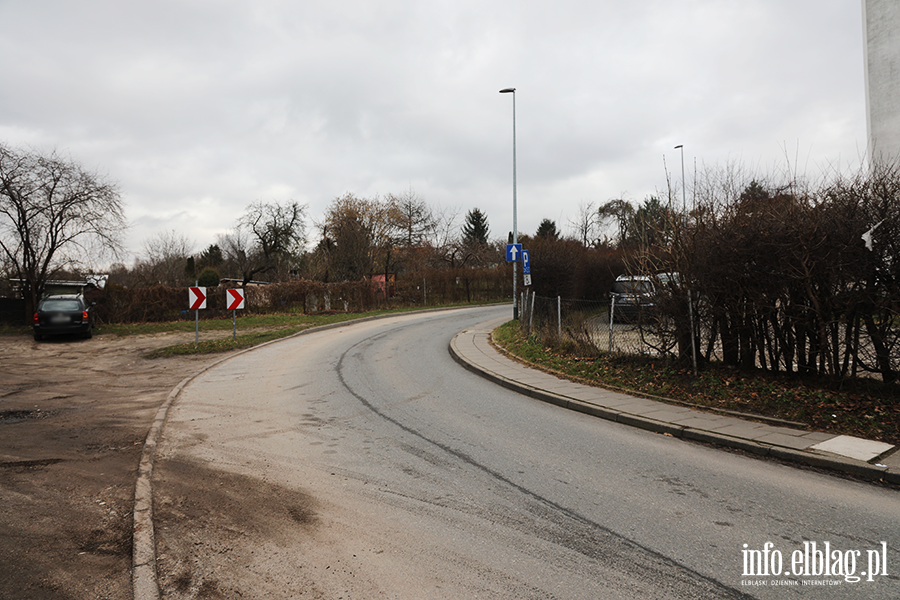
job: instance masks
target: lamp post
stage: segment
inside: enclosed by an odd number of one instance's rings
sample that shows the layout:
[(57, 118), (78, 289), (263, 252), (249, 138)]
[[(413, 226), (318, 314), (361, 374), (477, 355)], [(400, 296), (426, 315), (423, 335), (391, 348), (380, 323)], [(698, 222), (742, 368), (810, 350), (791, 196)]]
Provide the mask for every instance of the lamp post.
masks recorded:
[[(516, 131), (515, 126), (516, 122), (515, 111), (515, 88), (504, 88), (498, 93), (512, 93), (513, 97), (513, 244), (518, 244), (517, 225), (517, 206), (516, 183)], [(517, 282), (517, 261), (514, 261), (513, 266), (513, 319), (517, 321), (518, 317)]]
[(686, 220), (686, 199), (684, 167), (684, 158), (683, 145), (679, 145), (674, 147), (681, 150), (681, 157), (682, 179), (682, 184), (683, 206), (683, 212)]
[[(688, 298), (689, 320), (691, 336), (692, 362), (694, 374), (696, 377), (697, 371), (696, 336), (695, 334), (692, 303), (692, 293), (688, 287)], [(687, 236), (686, 190), (685, 187), (684, 162), (684, 158), (683, 145), (679, 145), (674, 148), (681, 150), (682, 184), (683, 206), (683, 235)]]

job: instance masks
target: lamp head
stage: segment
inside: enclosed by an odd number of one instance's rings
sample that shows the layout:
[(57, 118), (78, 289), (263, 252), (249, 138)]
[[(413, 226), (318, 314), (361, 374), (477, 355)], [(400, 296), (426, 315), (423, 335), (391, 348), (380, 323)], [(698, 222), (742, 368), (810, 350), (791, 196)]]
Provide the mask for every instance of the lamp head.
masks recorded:
[(499, 94), (500, 93), (513, 93), (517, 90), (514, 88), (507, 88), (500, 90)]

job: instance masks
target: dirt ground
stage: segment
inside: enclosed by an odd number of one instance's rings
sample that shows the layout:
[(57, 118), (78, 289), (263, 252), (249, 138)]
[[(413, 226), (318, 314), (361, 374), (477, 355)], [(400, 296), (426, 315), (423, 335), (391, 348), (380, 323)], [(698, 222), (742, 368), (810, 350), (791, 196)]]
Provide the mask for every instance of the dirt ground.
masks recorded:
[[(119, 599), (131, 597), (132, 523), (134, 488), (142, 446), (155, 412), (175, 385), (223, 355), (148, 360), (141, 357), (143, 352), (163, 346), (193, 341), (194, 333), (120, 337), (101, 334), (89, 340), (65, 338), (36, 342), (29, 336), (0, 336), (0, 566), (0, 598), (35, 599)], [(230, 335), (231, 331), (200, 333), (203, 338)]]

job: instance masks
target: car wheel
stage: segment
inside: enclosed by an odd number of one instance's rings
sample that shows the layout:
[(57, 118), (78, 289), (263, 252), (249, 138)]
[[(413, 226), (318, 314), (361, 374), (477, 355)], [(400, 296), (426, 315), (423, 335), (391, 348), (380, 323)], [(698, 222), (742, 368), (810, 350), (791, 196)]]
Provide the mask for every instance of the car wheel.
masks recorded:
[(83, 335), (83, 337), (86, 339), (91, 339), (93, 334), (92, 329), (93, 328), (89, 328)]
[(41, 341), (43, 335), (36, 333), (34, 335), (34, 340), (37, 341)]

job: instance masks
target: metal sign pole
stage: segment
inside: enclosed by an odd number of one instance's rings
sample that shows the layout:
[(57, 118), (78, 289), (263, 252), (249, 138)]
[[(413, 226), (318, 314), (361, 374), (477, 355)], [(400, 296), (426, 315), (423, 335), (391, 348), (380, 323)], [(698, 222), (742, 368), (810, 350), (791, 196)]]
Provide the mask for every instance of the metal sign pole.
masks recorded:
[[(199, 307), (195, 311), (195, 344), (199, 344)], [(195, 280), (195, 287), (199, 286), (198, 280)]]
[(236, 341), (236, 310), (233, 310), (233, 341)]

